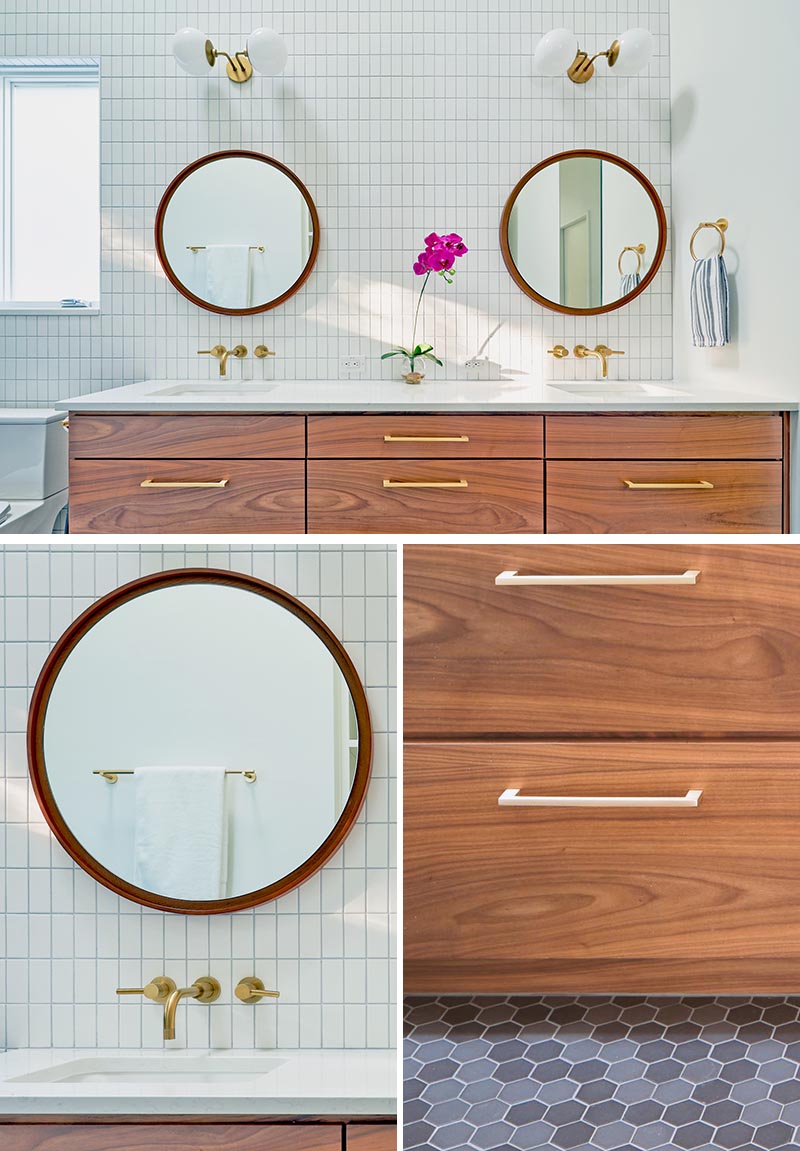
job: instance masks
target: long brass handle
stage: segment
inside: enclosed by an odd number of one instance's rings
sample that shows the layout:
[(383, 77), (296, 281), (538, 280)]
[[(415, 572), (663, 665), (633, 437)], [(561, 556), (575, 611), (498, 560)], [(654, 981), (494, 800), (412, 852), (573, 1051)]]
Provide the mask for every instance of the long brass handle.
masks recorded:
[(388, 434), (383, 437), (385, 443), (397, 442), (418, 443), (430, 442), (434, 443), (438, 442), (467, 443), (471, 441), (469, 435), (441, 435), (437, 436), (405, 435), (398, 435)]
[(116, 988), (116, 995), (142, 995), (154, 1002), (165, 1002), (176, 987), (174, 980), (165, 976), (160, 976), (155, 978), (142, 988)]
[(280, 998), (280, 992), (266, 989), (262, 981), (257, 977), (245, 977), (240, 980), (235, 989), (235, 996), (242, 1002), (246, 1003), (255, 1002), (263, 998)]
[(575, 574), (521, 575), (516, 571), (504, 571), (495, 578), (495, 586), (611, 586), (694, 585), (701, 574), (699, 570), (687, 570), (680, 574), (660, 574), (648, 575), (626, 574)]
[(691, 482), (638, 482), (625, 479), (621, 482), (630, 490), (710, 490), (714, 488), (714, 484), (708, 481), (702, 480)]
[(383, 488), (468, 488), (469, 485), (467, 480), (416, 481), (400, 481), (388, 479), (383, 479)]
[(684, 796), (668, 797), (598, 796), (521, 796), (518, 789), (506, 789), (498, 798), (498, 806), (599, 807), (658, 808), (697, 808), (703, 793), (701, 789), (688, 790)]
[(147, 479), (140, 483), (140, 488), (157, 488), (161, 489), (178, 488), (224, 488), (228, 485), (229, 480), (225, 479), (210, 481), (164, 481)]

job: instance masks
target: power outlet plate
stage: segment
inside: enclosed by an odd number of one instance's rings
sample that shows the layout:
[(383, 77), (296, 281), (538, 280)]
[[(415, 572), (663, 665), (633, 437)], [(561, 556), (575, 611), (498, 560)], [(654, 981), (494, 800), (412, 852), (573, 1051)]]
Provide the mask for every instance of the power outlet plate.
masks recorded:
[(464, 368), (471, 378), (488, 378), (488, 364), (486, 359), (482, 358), (473, 357), (464, 362)]
[(363, 371), (364, 367), (364, 358), (359, 356), (346, 356), (341, 358), (339, 363), (340, 371), (346, 373), (358, 373)]

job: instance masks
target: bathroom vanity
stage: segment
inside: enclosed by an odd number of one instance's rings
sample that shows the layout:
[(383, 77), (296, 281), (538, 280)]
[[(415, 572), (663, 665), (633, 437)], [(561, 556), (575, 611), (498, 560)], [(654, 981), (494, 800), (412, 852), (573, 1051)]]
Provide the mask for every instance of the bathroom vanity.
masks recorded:
[(670, 385), (618, 383), (534, 386), (495, 384), (410, 386), (395, 384), (211, 384), (152, 381), (64, 401), (58, 406), (70, 412), (70, 520), (72, 532), (507, 533), (709, 532), (778, 533), (789, 530), (789, 423), (797, 402), (697, 393)]
[(681, 544), (608, 546), (407, 545), (404, 560), (404, 892), (405, 992), (414, 993), (784, 994), (796, 991), (800, 941), (796, 910), (800, 871), (798, 839), (800, 764), (800, 567), (794, 547)]

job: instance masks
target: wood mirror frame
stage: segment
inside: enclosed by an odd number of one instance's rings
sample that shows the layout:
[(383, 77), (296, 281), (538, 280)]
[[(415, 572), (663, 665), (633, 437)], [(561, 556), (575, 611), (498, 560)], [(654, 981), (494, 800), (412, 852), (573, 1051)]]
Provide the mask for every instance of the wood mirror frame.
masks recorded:
[[(292, 170), (277, 160), (261, 153), (245, 150), (223, 150), (199, 158), (180, 171), (168, 186), (162, 197), (157, 210), (154, 227), (155, 245), (159, 262), (169, 281), (181, 295), (202, 309), (218, 314), (233, 316), (253, 315), (270, 310), (282, 304), (298, 292), (309, 276), (317, 259), (320, 242), (320, 223), (315, 204), (306, 186)], [(260, 161), (276, 169), (291, 180), (303, 196), (310, 214), (313, 233), (311, 248), (305, 267), (293, 284), (279, 296), (266, 303), (243, 309), (229, 309), (211, 303), (193, 293), (179, 278), (173, 270), (166, 254), (163, 237), (163, 224), (169, 204), (175, 192), (190, 175), (205, 165), (219, 160), (241, 158)]]
[[(321, 619), (291, 594), (250, 575), (220, 570), (187, 568), (151, 574), (119, 587), (90, 606), (61, 635), (46, 660), (35, 685), (28, 717), (27, 740), (29, 771), (33, 789), (48, 826), (63, 848), (89, 876), (121, 897), (150, 908), (182, 914), (211, 915), (248, 909), (280, 897), (309, 878), (335, 853), (351, 829), (363, 803), (370, 776), (372, 756), (372, 730), (365, 691), (356, 670), (341, 642)], [(196, 583), (208, 583), (236, 588), (263, 596), (294, 614), (316, 634), (334, 658), (350, 691), (356, 718), (358, 737), (358, 755), (352, 787), (340, 817), (325, 840), (303, 864), (267, 887), (224, 899), (204, 901), (176, 899), (150, 892), (121, 879), (88, 853), (61, 816), (50, 786), (44, 756), (44, 727), (48, 703), (58, 675), (67, 658), (91, 628), (113, 610), (146, 593), (163, 588)]]
[[(524, 293), (547, 309), (563, 314), (584, 316), (604, 314), (625, 306), (642, 293), (651, 284), (661, 265), (665, 253), (667, 240), (667, 222), (665, 210), (655, 187), (635, 165), (611, 153), (588, 149), (578, 149), (555, 154), (542, 161), (527, 172), (517, 183), (505, 204), (500, 223), (500, 246), (504, 261), (512, 278)], [(518, 196), (527, 183), (544, 169), (558, 162), (573, 158), (593, 158), (615, 164), (637, 180), (648, 196), (656, 213), (659, 234), (655, 252), (649, 268), (639, 285), (624, 297), (595, 308), (578, 309), (563, 305), (540, 294), (525, 280), (516, 265), (511, 254), (508, 236), (510, 217)]]

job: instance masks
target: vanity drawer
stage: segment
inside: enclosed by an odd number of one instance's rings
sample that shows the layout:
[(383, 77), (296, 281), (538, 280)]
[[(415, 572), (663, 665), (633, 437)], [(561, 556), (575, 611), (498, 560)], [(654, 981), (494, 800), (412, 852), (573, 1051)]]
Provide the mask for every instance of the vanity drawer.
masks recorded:
[(549, 533), (698, 533), (715, 532), (738, 533), (781, 533), (783, 524), (783, 471), (781, 462), (754, 461), (726, 462), (702, 460), (673, 462), (599, 461), (549, 461), (547, 471), (547, 529)]
[[(113, 461), (72, 459), (70, 467), (70, 532), (145, 533), (179, 532), (208, 533), (304, 532), (305, 525), (304, 461), (213, 460), (205, 461), (147, 460)], [(141, 486), (149, 482), (178, 486)]]
[(127, 1117), (123, 1120), (84, 1123), (80, 1120), (46, 1123), (18, 1121), (0, 1124), (0, 1148), (4, 1151), (163, 1151), (167, 1146), (172, 1151), (343, 1151), (342, 1126), (335, 1124), (304, 1125), (298, 1124), (271, 1124), (267, 1122), (196, 1122), (183, 1118), (172, 1121), (139, 1123)]
[(308, 460), (308, 532), (419, 533), (542, 532), (543, 523), (543, 467), (540, 461), (488, 461), (468, 460), (332, 461)]
[(391, 459), (418, 458), (541, 458), (543, 454), (543, 418), (535, 415), (395, 415), (378, 413), (365, 416), (344, 416), (324, 415), (308, 417), (308, 456), (314, 458), (368, 458)]
[(92, 413), (70, 415), (70, 451), (73, 458), (142, 459), (220, 459), (305, 458), (305, 418), (301, 416), (275, 416), (255, 414), (117, 415)]
[[(404, 919), (406, 992), (645, 993), (796, 993), (800, 959), (800, 924), (796, 912), (800, 873), (800, 744), (793, 742), (574, 742), (559, 743), (407, 744), (404, 753)], [(497, 800), (508, 789), (526, 797), (612, 798), (633, 797), (644, 802), (635, 806), (501, 806)], [(682, 799), (685, 806), (658, 806), (653, 799)]]
[(398, 1132), (395, 1124), (374, 1124), (352, 1123), (345, 1126), (345, 1145), (346, 1151), (397, 1151), (398, 1145)]
[(659, 412), (650, 414), (583, 414), (546, 416), (547, 458), (610, 459), (767, 459), (780, 460), (783, 454), (783, 420), (779, 413), (676, 414)]
[[(800, 548), (777, 545), (409, 545), (404, 550), (405, 688), (405, 733), (415, 737), (618, 735), (767, 735), (796, 736), (800, 721)], [(506, 572), (555, 578), (555, 584), (496, 586), (496, 577)], [(611, 584), (574, 584), (574, 576), (614, 578)], [(636, 583), (641, 576), (668, 577), (669, 583)]]

